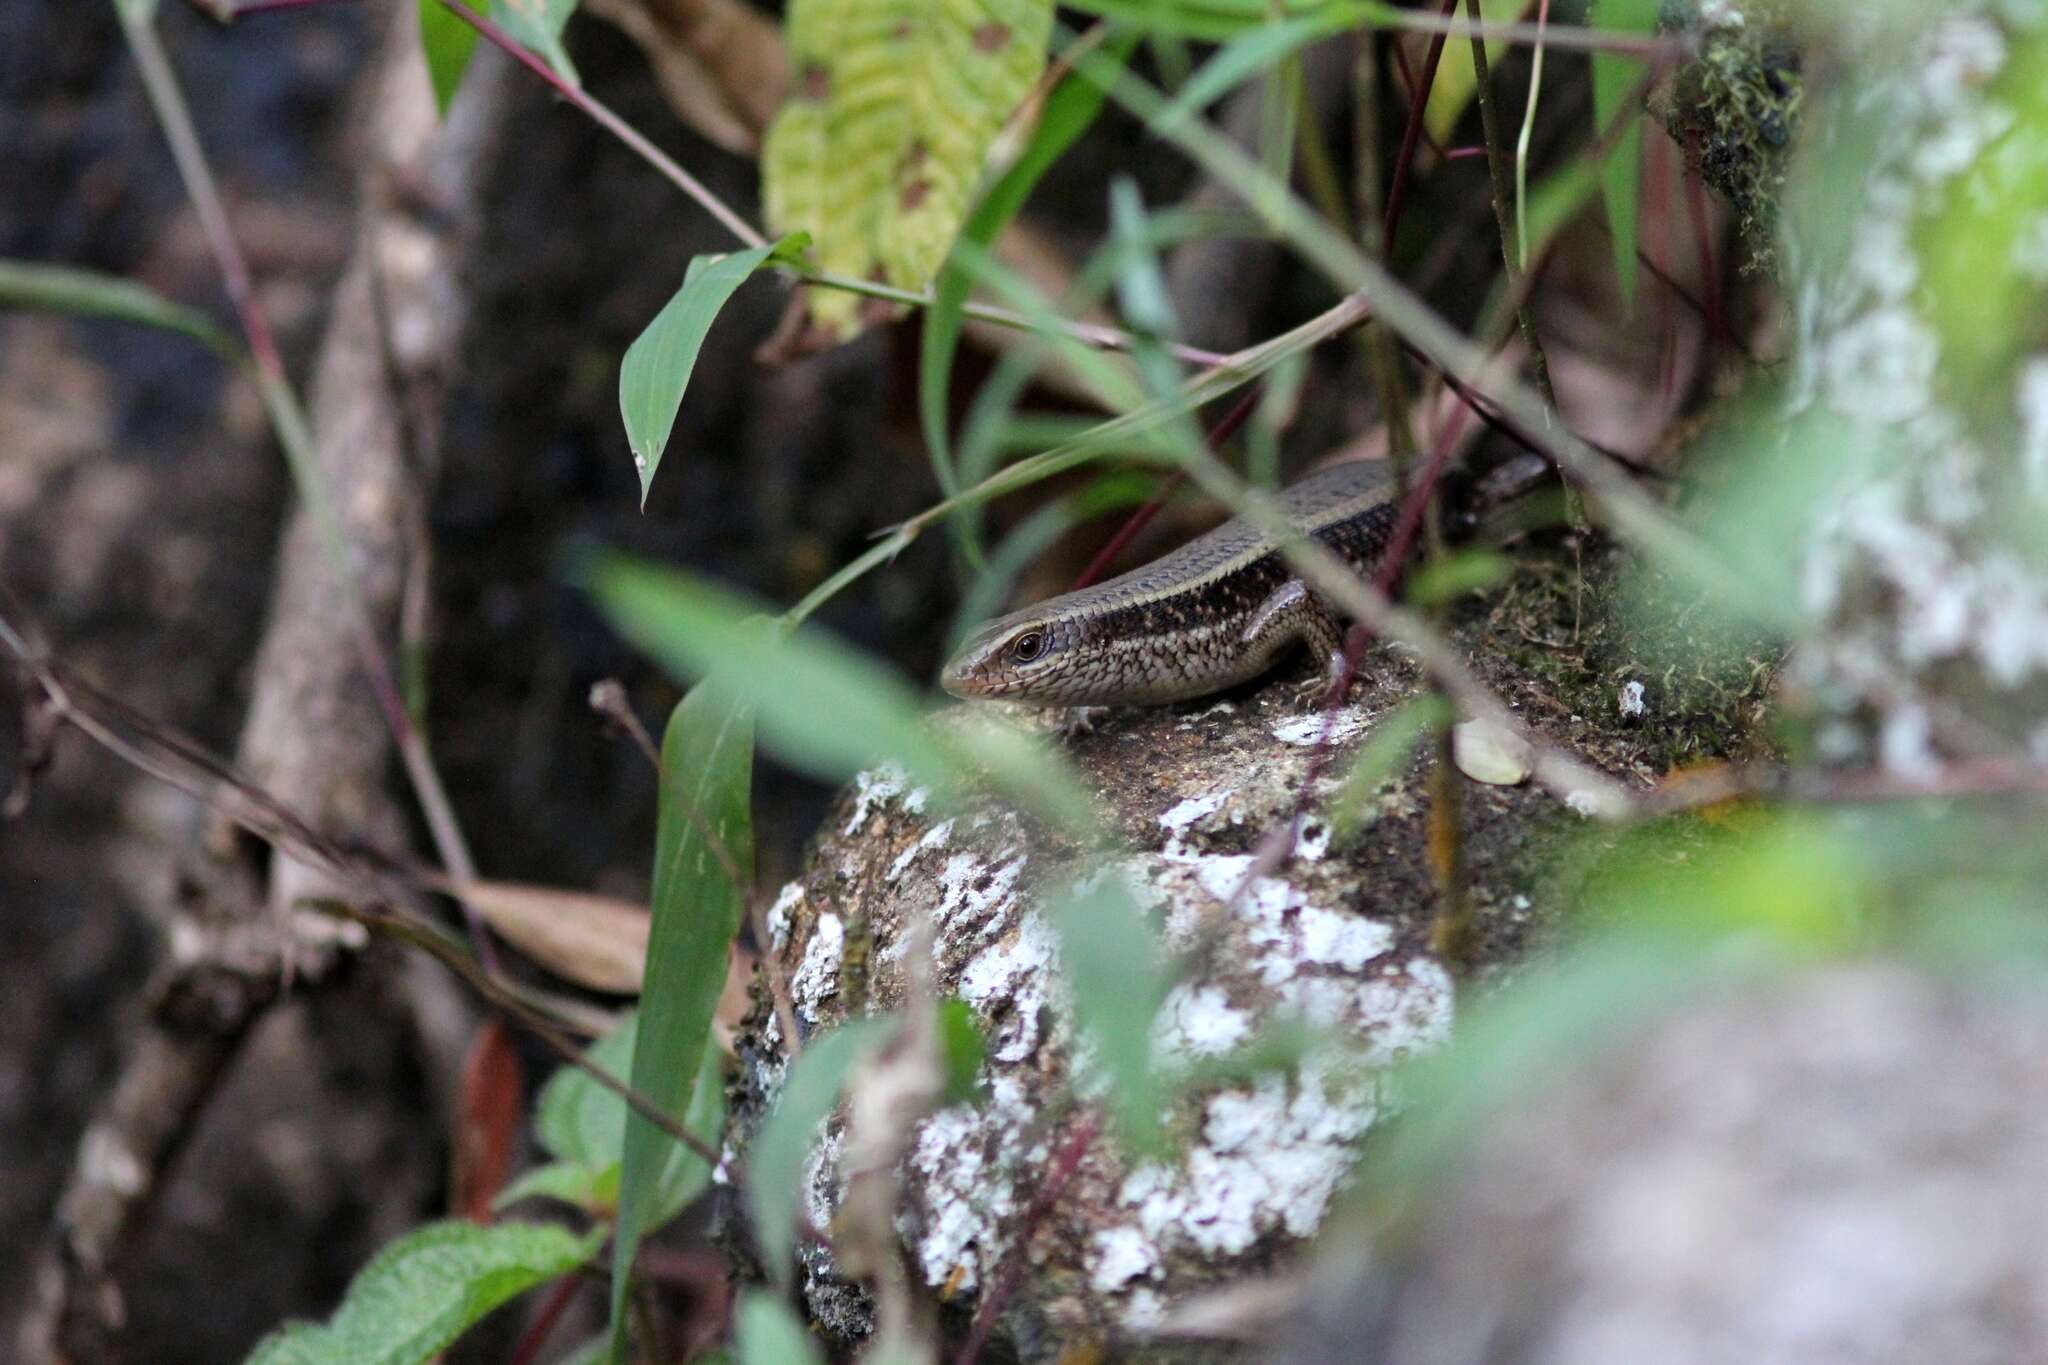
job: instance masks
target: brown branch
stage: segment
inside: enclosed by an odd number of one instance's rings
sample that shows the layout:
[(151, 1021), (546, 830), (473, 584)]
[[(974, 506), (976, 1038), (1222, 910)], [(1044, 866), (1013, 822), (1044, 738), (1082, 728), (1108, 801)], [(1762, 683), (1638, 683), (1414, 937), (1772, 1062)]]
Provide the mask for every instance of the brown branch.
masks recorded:
[[(353, 589), (337, 580), (324, 538), (302, 505), (285, 537), (237, 763), (278, 803), (272, 811), (219, 781), (173, 745), (139, 754), (192, 780), (218, 814), (206, 839), (186, 860), (179, 903), (167, 911), (179, 950), (159, 967), (116, 1079), (85, 1130), (45, 1249), (32, 1333), (53, 1360), (114, 1360), (122, 1326), (121, 1264), (161, 1190), (170, 1165), (229, 1070), (248, 1031), (292, 981), (316, 988), (363, 937), (299, 912), (305, 903), (353, 893), (293, 842), (313, 822), (338, 824), (386, 837), (404, 824), (384, 789), (391, 744), (384, 711), (393, 699), (367, 684), (364, 640), (395, 633), (406, 568), (405, 519), (423, 505), (429, 470), (403, 458), (402, 405), (386, 371), (372, 293), (375, 263), (391, 276), (393, 308), (407, 310), (403, 370), (425, 401), (448, 370), (466, 312), (459, 288), (467, 212), (508, 83), (480, 67), (450, 120), (439, 128), (418, 65), (416, 26), (409, 12), (399, 17), (370, 87), (375, 165), (366, 184), (368, 211), (322, 342), (313, 405), (314, 454), (348, 564), (363, 566)], [(277, 399), (284, 377), (217, 201), (202, 195), (210, 234), (249, 335), (267, 401)], [(410, 212), (378, 195), (379, 177), (401, 164), (446, 200), (431, 213)], [(85, 733), (88, 690), (52, 671), (53, 704)], [(278, 853), (261, 861), (233, 833), (251, 821), (275, 828)], [(196, 138), (172, 136), (182, 164), (196, 156)], [(202, 165), (180, 165), (189, 183), (211, 184)], [(148, 72), (158, 83), (172, 79), (167, 65)], [(102, 725), (100, 741), (125, 742)], [(385, 252), (400, 237), (406, 252)]]

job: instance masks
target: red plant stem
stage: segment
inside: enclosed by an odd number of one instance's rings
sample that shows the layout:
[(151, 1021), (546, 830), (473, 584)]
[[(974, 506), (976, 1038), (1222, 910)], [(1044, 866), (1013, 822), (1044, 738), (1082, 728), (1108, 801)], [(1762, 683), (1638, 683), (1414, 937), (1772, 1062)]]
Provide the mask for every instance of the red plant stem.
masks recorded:
[(1014, 1295), (1028, 1260), (1024, 1253), (1036, 1229), (1041, 1225), (1071, 1182), (1096, 1135), (1097, 1121), (1093, 1112), (1080, 1115), (1025, 1215), (1016, 1240), (1000, 1262), (996, 1275), (974, 1316), (965, 1342), (955, 1357), (954, 1365), (976, 1365), (1004, 1305)]
[(563, 1314), (572, 1302), (582, 1283), (577, 1274), (569, 1273), (558, 1278), (520, 1336), (509, 1359), (509, 1365), (532, 1365)]
[[(1439, 33), (1432, 36), (1420, 79), (1414, 85), (1408, 119), (1389, 191), (1383, 237), (1382, 259), (1391, 260), (1395, 235), (1418, 144), (1423, 132), (1424, 109), (1439, 66), (1447, 33)], [(1447, 20), (1451, 18), (1458, 0), (1444, 0), (1440, 16)]]
[[(1155, 517), (1186, 478), (1184, 470), (1175, 470), (1148, 501), (1137, 509), (1102, 548), (1073, 583), (1071, 590), (1078, 590), (1094, 584)], [(1205, 440), (1211, 450), (1216, 451), (1235, 434), (1255, 409), (1260, 389), (1253, 382), (1238, 403), (1207, 433)]]

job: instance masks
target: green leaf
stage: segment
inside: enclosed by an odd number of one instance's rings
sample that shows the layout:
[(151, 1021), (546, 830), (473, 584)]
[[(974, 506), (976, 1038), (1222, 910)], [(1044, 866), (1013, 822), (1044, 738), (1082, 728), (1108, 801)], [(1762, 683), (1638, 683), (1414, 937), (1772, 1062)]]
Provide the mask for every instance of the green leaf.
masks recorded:
[(617, 628), (682, 678), (699, 677), (716, 668), (746, 680), (765, 741), (784, 762), (823, 781), (842, 781), (881, 762), (895, 761), (942, 802), (956, 802), (980, 776), (1016, 801), (1070, 832), (1091, 837), (1099, 825), (1091, 800), (1059, 758), (1019, 730), (975, 718), (942, 728), (927, 723), (916, 695), (901, 677), (812, 627), (789, 634), (762, 617), (763, 605), (690, 576), (615, 555), (598, 556), (586, 569), (590, 587)]
[[(729, 950), (739, 925), (754, 866), (750, 798), (754, 748), (753, 707), (722, 673), (693, 688), (674, 711), (664, 736), (647, 965), (630, 1076), (632, 1088), (653, 1100), (665, 1113), (687, 1119), (702, 1073), (715, 1007), (725, 981)], [(630, 1273), (641, 1238), (663, 1215), (664, 1180), (674, 1158), (676, 1140), (635, 1112), (624, 1127), (619, 1209), (614, 1238), (612, 1325), (615, 1350), (623, 1354)]]
[[(1460, 33), (1447, 35), (1441, 59), (1425, 106), (1424, 127), (1430, 137), (1441, 144), (1449, 139), (1478, 89), (1470, 36)], [(1488, 23), (1517, 19), (1530, 8), (1530, 0), (1481, 0), (1482, 15)], [(1499, 60), (1506, 47), (1505, 40), (1493, 39), (1486, 43), (1490, 72), (1497, 73)], [(1461, 18), (1467, 15), (1467, 7), (1461, 0), (1456, 11)]]
[[(527, 1173), (501, 1193), (493, 1207), (506, 1207), (524, 1197), (539, 1196), (563, 1200), (599, 1216), (610, 1217), (617, 1207), (622, 1146), (627, 1113), (626, 1102), (578, 1067), (560, 1068), (543, 1090), (536, 1111), (535, 1130), (542, 1147), (560, 1161)], [(708, 1036), (684, 1124), (709, 1145), (719, 1142), (724, 1120), (724, 1056), (714, 1036)], [(649, 1230), (665, 1223), (698, 1196), (709, 1183), (710, 1167), (697, 1153), (675, 1143), (649, 1221)], [(629, 1073), (637, 1034), (636, 1013), (587, 1051), (586, 1060), (621, 1081)]]
[(1332, 0), (1079, 0), (1071, 8), (1140, 29), (1151, 34), (1223, 43), (1266, 24), (1310, 15), (1336, 28), (1389, 19), (1396, 8), (1390, 5)]
[(963, 1103), (977, 1099), (980, 1093), (979, 1074), (986, 1055), (986, 1038), (970, 1006), (965, 1001), (954, 998), (941, 1001), (938, 1006), (937, 1028), (945, 1080), (942, 1092), (942, 1102), (948, 1104)]
[(117, 12), (124, 22), (131, 25), (146, 25), (153, 22), (158, 7), (157, 0), (115, 0)]
[(627, 350), (620, 368), (620, 408), (642, 488), (642, 506), (672, 431), (683, 395), (707, 331), (732, 294), (764, 263), (796, 244), (792, 238), (779, 243), (723, 255), (699, 255), (690, 262), (682, 285)]
[(737, 1314), (736, 1331), (739, 1365), (823, 1365), (824, 1357), (817, 1341), (786, 1303), (766, 1291), (752, 1290), (743, 1295)]
[[(1604, 138), (1620, 117), (1628, 121), (1602, 171), (1602, 187), (1609, 220), (1617, 273), (1625, 306), (1632, 310), (1636, 291), (1642, 129), (1640, 108), (1624, 109), (1626, 102), (1639, 97), (1640, 87), (1648, 68), (1643, 59), (1611, 52), (1595, 52), (1592, 57), (1595, 137)], [(1587, 22), (1596, 28), (1646, 34), (1654, 32), (1660, 0), (1593, 0)]]
[[(1042, 176), (1093, 122), (1107, 97), (1102, 87), (1071, 74), (1049, 94), (1030, 143), (1020, 157), (981, 199), (959, 235), (959, 241), (986, 250), (1020, 209)], [(973, 275), (955, 243), (934, 286), (934, 302), (925, 312), (920, 358), (919, 391), (920, 419), (941, 489), (949, 495), (958, 491), (947, 427), (951, 377)], [(1136, 34), (1112, 34), (1103, 47), (1119, 60), (1127, 60), (1137, 41)]]
[[(939, 268), (966, 213), (994, 139), (1042, 71), (1054, 11), (1051, 0), (791, 0), (784, 25), (793, 77), (789, 98), (764, 139), (762, 158), (766, 215), (779, 231), (809, 230), (816, 240), (815, 260), (827, 272), (922, 290)], [(818, 290), (809, 297), (816, 323), (842, 337), (857, 326), (858, 298), (840, 291)]]
[(1153, 1023), (1172, 983), (1158, 938), (1122, 879), (1106, 874), (1054, 906), (1049, 917), (1059, 941), (1061, 961), (1072, 993), (1077, 1023), (1110, 1081), (1108, 1107), (1125, 1141), (1138, 1152), (1157, 1150), (1161, 1140), (1160, 1112), (1167, 1093), (1150, 1062)]
[(1429, 693), (1407, 701), (1380, 722), (1354, 760), (1330, 812), (1332, 835), (1337, 842), (1349, 838), (1360, 826), (1365, 802), (1407, 762), (1417, 742), (1448, 725), (1453, 717), (1450, 706), (1439, 696)]
[(804, 1185), (805, 1164), (819, 1126), (834, 1109), (847, 1075), (869, 1052), (889, 1039), (897, 1024), (886, 1017), (851, 1020), (832, 1032), (809, 1039), (788, 1072), (774, 1110), (765, 1118), (747, 1153), (746, 1187), (755, 1240), (765, 1267), (778, 1284), (787, 1284), (795, 1247), (795, 1225)]
[(560, 1227), (512, 1222), (483, 1226), (457, 1220), (426, 1225), (389, 1245), (356, 1275), (341, 1306), (325, 1325), (294, 1324), (263, 1340), (248, 1359), (248, 1365), (417, 1365), (435, 1356), (487, 1313), (529, 1288), (578, 1268), (604, 1240), (602, 1228), (580, 1237)]
[(515, 39), (539, 56), (564, 80), (580, 88), (580, 78), (562, 43), (561, 37), (564, 27), (577, 6), (577, 0), (489, 0), (489, 15)]
[(457, 0), (416, 0), (422, 46), (438, 110), (444, 117), (455, 96), (479, 37), (478, 30), (450, 11), (450, 5), (463, 3)]
[(1472, 547), (1429, 562), (1409, 576), (1406, 592), (1409, 601), (1421, 606), (1435, 606), (1466, 594), (1495, 586), (1506, 579), (1512, 567), (1507, 558), (1496, 551)]
[(493, 1212), (502, 1212), (529, 1198), (549, 1199), (595, 1214), (607, 1214), (615, 1208), (617, 1196), (617, 1163), (606, 1173), (573, 1162), (557, 1161), (531, 1169), (507, 1184), (492, 1201)]
[(1341, 30), (1346, 20), (1327, 16), (1310, 16), (1262, 25), (1231, 39), (1183, 84), (1153, 126), (1166, 127), (1190, 118), (1244, 83), (1317, 39)]
[(0, 307), (64, 313), (141, 324), (181, 332), (196, 339), (225, 358), (239, 360), (244, 355), (237, 343), (206, 314), (172, 301), (134, 281), (89, 270), (14, 260), (0, 260)]

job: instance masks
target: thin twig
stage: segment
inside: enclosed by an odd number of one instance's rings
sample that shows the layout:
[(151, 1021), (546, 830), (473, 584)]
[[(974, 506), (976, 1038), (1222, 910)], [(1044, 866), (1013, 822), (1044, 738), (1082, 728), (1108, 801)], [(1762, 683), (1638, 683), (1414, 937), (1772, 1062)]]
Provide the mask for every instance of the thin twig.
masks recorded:
[[(1401, 213), (1418, 144), (1423, 132), (1425, 106), (1437, 72), (1448, 30), (1435, 33), (1430, 42), (1421, 76), (1413, 85), (1408, 121), (1394, 168), (1392, 183), (1388, 192), (1381, 257), (1386, 260), (1392, 258), (1395, 232)], [(1447, 18), (1454, 10), (1458, 0), (1443, 0), (1441, 14)]]
[[(330, 569), (339, 585), (360, 658), (440, 856), (451, 873), (467, 882), (479, 876), (436, 766), (408, 716), (358, 583), (315, 457), (309, 424), (288, 378), (266, 318), (254, 296), (252, 278), (202, 148), (184, 95), (152, 24), (123, 6), (116, 7), (147, 93), (244, 331), (261, 395), (300, 496), (319, 533)], [(495, 964), (493, 943), (478, 921), (470, 922), (479, 953)]]
[(363, 904), (323, 900), (327, 912), (408, 942), (434, 956), (493, 1005), (667, 1133), (716, 1166), (722, 1155), (643, 1095), (588, 1060), (578, 1046), (510, 982), (487, 969), (479, 958), (433, 923), (402, 908), (400, 902), (411, 889), (389, 865), (382, 865), (320, 832), (312, 822), (182, 734), (157, 723), (32, 647), (20, 630), (0, 616), (0, 640), (50, 702), (61, 720), (131, 767), (190, 796), (285, 855), (322, 871), (363, 898)]

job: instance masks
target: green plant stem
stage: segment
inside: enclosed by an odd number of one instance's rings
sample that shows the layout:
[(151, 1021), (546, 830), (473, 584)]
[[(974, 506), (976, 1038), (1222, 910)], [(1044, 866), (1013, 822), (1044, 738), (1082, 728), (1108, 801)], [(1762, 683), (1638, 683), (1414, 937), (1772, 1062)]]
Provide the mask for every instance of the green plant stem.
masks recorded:
[[(1483, 139), (1492, 187), (1492, 199), (1508, 286), (1515, 301), (1517, 325), (1528, 349), (1537, 390), (1549, 410), (1555, 412), (1557, 404), (1546, 358), (1523, 285), (1522, 253), (1514, 219), (1512, 178), (1497, 124), (1496, 104), (1490, 91), (1489, 61), (1484, 40), (1475, 35), (1472, 39), (1476, 99), (1480, 110)], [(1480, 18), (1480, 0), (1467, 0), (1468, 10), (1475, 22)]]
[[(442, 862), (450, 874), (465, 883), (477, 880), (477, 870), (427, 746), (407, 715), (393, 670), (379, 642), (366, 602), (349, 563), (346, 545), (319, 469), (309, 425), (287, 375), (266, 318), (254, 296), (251, 275), (235, 237), (180, 86), (153, 26), (118, 3), (115, 7), (145, 88), (246, 336), (259, 394), (341, 593), (356, 646)], [(495, 947), (479, 915), (463, 901), (468, 929), (487, 968), (496, 971)]]

